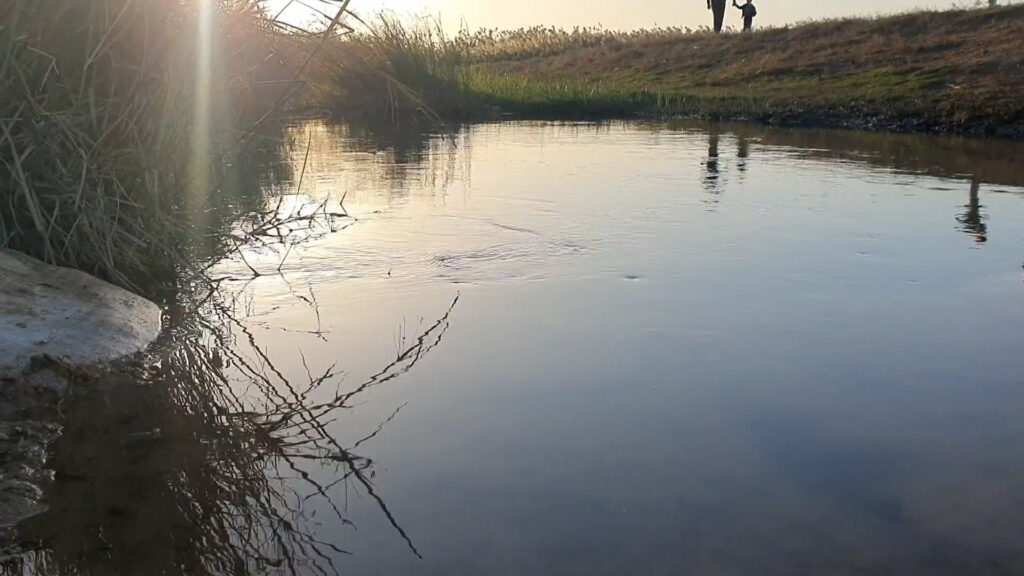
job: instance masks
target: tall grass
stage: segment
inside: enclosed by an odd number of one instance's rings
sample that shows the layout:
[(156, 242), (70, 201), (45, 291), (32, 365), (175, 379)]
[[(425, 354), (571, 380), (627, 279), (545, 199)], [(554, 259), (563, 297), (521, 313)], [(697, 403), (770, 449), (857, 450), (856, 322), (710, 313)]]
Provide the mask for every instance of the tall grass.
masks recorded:
[[(236, 152), (240, 129), (277, 97), (259, 83), (269, 75), (280, 74), (273, 59), (277, 37), (257, 0), (9, 0), (0, 14), (0, 245), (20, 250), (52, 263), (79, 268), (130, 287), (147, 277), (169, 273), (191, 239), (201, 235), (212, 194), (232, 161), (218, 162)], [(210, 4), (210, 50), (202, 52), (203, 5)], [(196, 111), (210, 122), (198, 128)], [(209, 134), (209, 141), (199, 142), (200, 134)]]

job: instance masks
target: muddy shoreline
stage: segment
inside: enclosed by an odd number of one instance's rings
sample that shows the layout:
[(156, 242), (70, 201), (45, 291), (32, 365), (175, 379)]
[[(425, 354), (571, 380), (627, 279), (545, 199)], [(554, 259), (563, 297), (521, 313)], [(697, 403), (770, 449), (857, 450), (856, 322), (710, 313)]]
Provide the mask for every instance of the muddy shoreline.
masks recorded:
[(734, 119), (720, 118), (694, 118), (704, 120), (725, 120), (747, 122), (769, 126), (789, 128), (853, 130), (867, 131), (876, 133), (911, 134), (1013, 140), (1024, 140), (1024, 124), (984, 125), (970, 125), (962, 127), (952, 127), (923, 118), (912, 116), (897, 118), (879, 117), (858, 115), (850, 116), (838, 115), (834, 116), (813, 114), (807, 115), (793, 115), (783, 114), (765, 119), (746, 117), (739, 117)]
[(152, 302), (76, 270), (48, 265), (16, 252), (0, 248), (0, 413), (0, 544), (5, 550), (15, 545), (14, 527), (26, 519), (44, 512), (43, 488), (53, 478), (46, 461), (49, 447), (61, 434), (62, 403), (75, 386), (92, 380), (91, 371), (112, 361), (143, 350), (157, 337), (161, 329), (161, 309)]

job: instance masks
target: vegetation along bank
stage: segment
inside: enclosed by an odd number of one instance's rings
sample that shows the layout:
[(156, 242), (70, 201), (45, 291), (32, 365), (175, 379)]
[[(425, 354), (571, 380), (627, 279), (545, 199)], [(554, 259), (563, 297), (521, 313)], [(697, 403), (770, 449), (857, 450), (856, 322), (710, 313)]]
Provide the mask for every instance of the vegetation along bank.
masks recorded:
[(542, 28), (506, 32), (488, 31), (448, 38), (428, 22), (413, 26), (386, 17), (374, 22), (372, 32), (342, 38), (319, 64), (310, 95), (311, 104), (344, 118), (373, 116), (401, 120), (401, 90), (390, 80), (398, 80), (415, 98), (410, 115), (421, 104), (448, 119), (474, 119), (499, 115), (520, 118), (584, 119), (635, 116), (750, 120), (775, 124), (1024, 137), (1024, 18), (1024, 5), (1010, 7), (918, 12), (883, 18), (830, 20), (761, 30), (751, 34), (714, 34), (707, 30), (656, 29), (624, 33), (582, 29), (570, 31)]

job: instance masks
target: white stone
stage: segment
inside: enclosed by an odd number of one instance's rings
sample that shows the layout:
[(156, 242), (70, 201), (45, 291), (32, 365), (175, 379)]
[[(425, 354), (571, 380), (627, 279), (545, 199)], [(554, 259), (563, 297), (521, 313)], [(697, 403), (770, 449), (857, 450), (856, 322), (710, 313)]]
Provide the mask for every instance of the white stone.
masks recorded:
[(47, 355), (64, 361), (75, 367), (110, 361), (142, 350), (157, 337), (161, 328), (161, 311), (155, 304), (134, 294), (73, 269), (48, 265), (16, 252), (0, 248), (0, 378), (15, 378), (23, 372), (33, 357)]

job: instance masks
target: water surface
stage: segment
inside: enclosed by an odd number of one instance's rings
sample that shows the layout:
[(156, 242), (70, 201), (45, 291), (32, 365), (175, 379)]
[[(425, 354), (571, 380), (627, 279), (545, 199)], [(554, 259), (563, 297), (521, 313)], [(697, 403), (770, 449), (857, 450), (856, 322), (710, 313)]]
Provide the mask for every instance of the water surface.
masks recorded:
[[(286, 178), (267, 183), (272, 208), (295, 215), (317, 202), (330, 221), (295, 246), (256, 246), (215, 268), (223, 304), (206, 315), (230, 337), (213, 340), (205, 330), (184, 331), (170, 344), (183, 371), (219, 375), (201, 382), (232, 407), (209, 417), (239, 434), (225, 449), (222, 429), (195, 425), (194, 411), (165, 423), (158, 450), (118, 448), (109, 475), (154, 488), (120, 493), (121, 506), (82, 512), (71, 503), (107, 498), (96, 488), (81, 494), (60, 468), (110, 438), (92, 432), (67, 440), (53, 493), (66, 499), (42, 521), (43, 546), (85, 574), (110, 564), (167, 574), (187, 563), (169, 542), (207, 542), (185, 527), (168, 527), (184, 507), (203, 501), (201, 518), (247, 510), (253, 494), (277, 494), (212, 545), (198, 572), (227, 573), (233, 564), (259, 573), (440, 574), (706, 574), (1019, 573), (1024, 570), (1024, 424), (1019, 408), (1024, 402), (1024, 147), (1000, 142), (682, 123), (472, 125), (453, 133), (388, 138), (314, 123), (294, 128)], [(108, 533), (108, 549), (69, 537), (68, 520), (92, 514)], [(212, 402), (190, 384), (152, 404), (162, 414)], [(258, 486), (240, 495), (223, 487), (240, 474)], [(206, 469), (212, 459), (235, 464), (229, 475)], [(285, 547), (279, 534), (298, 530), (300, 546)], [(98, 474), (86, 464), (76, 475)]]

